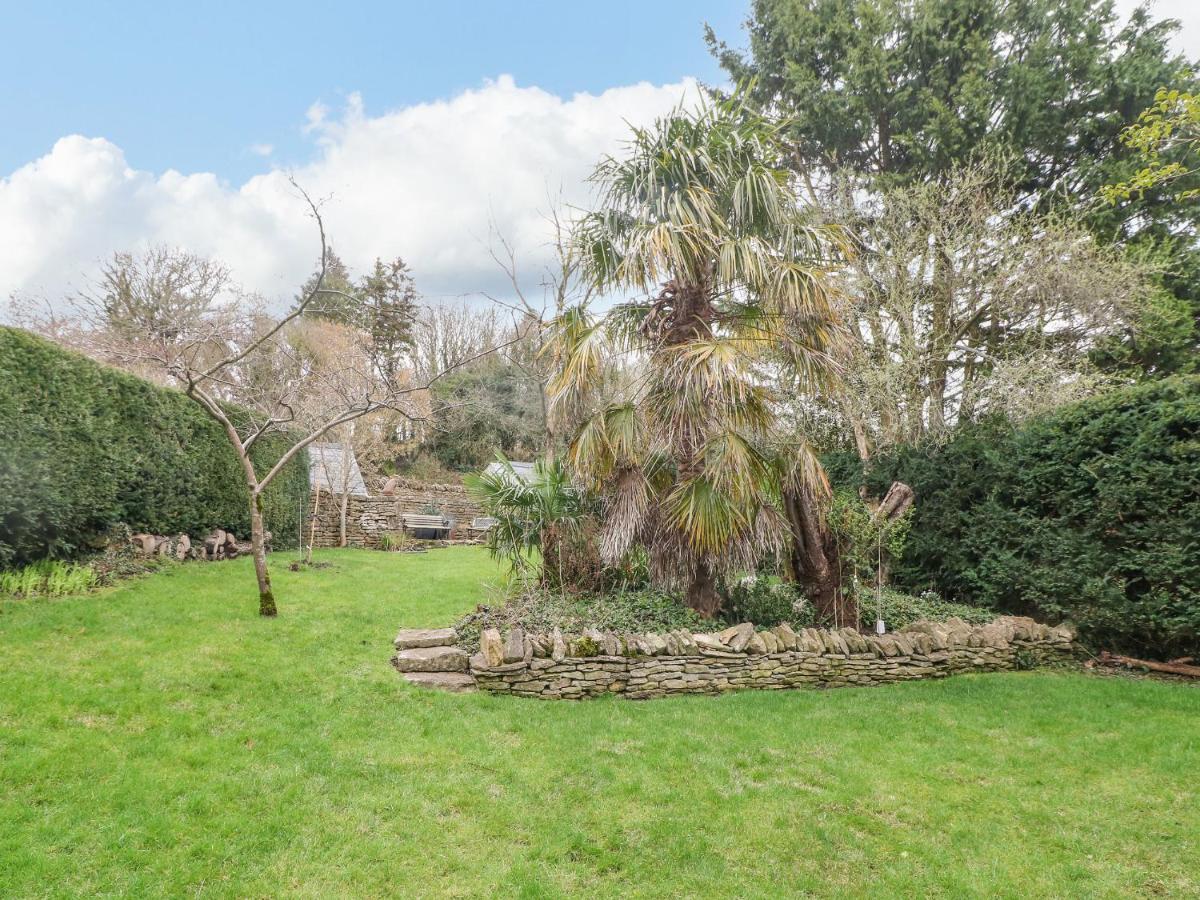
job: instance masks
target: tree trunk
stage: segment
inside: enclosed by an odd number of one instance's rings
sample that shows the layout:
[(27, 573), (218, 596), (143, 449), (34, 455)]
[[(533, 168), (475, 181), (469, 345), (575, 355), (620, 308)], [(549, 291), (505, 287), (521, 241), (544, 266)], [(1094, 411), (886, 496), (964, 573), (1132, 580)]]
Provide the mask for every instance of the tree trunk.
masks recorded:
[(722, 599), (716, 588), (716, 578), (711, 568), (706, 562), (699, 562), (696, 571), (688, 585), (685, 597), (685, 604), (705, 618), (712, 618), (720, 611), (722, 604)]
[[(799, 492), (786, 492), (784, 498), (785, 511), (792, 526), (793, 544), (790, 562), (791, 576), (801, 586), (814, 608), (819, 620), (833, 623), (837, 627), (858, 627), (860, 613), (856, 599), (842, 590), (843, 572), (836, 538), (829, 528), (824, 511), (812, 491), (805, 489)], [(914, 491), (904, 483), (894, 482), (874, 513), (876, 517), (892, 521), (904, 515), (914, 502)], [(880, 576), (886, 584), (886, 570), (881, 562)]]
[(343, 548), (347, 546), (347, 524), (349, 497), (348, 491), (343, 491), (341, 497), (339, 515), (339, 546)]
[(277, 615), (277, 609), (270, 582), (266, 559), (261, 495), (254, 490), (250, 503), (252, 552), (260, 599), (260, 616), (273, 617)]
[(858, 609), (854, 598), (845, 594), (841, 588), (841, 563), (836, 540), (827, 523), (825, 512), (813, 491), (805, 488), (798, 492), (786, 492), (784, 499), (785, 511), (792, 526), (793, 543), (790, 561), (791, 576), (798, 583), (813, 606), (818, 620), (833, 623), (838, 627), (849, 625), (856, 626), (858, 621)]
[(311, 565), (315, 540), (315, 532), (319, 510), (319, 506), (321, 493), (319, 480), (316, 485), (314, 504), (311, 511), (310, 532), (310, 539), (306, 556), (306, 562)]

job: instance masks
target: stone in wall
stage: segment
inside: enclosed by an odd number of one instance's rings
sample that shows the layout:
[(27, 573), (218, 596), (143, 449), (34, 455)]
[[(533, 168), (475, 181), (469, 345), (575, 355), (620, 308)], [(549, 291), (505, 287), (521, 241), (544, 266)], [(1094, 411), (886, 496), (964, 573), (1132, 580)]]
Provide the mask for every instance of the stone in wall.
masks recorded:
[(612, 693), (635, 700), (685, 693), (713, 694), (746, 689), (816, 688), (879, 684), (922, 678), (939, 678), (963, 672), (1004, 671), (1071, 659), (1076, 651), (1073, 629), (1064, 625), (1051, 628), (1026, 617), (1003, 617), (983, 626), (973, 626), (955, 617), (944, 622), (917, 622), (898, 632), (883, 635), (861, 634), (852, 629), (794, 631), (786, 625), (760, 631), (748, 622), (712, 635), (676, 631), (659, 634), (619, 634), (588, 629), (580, 634), (529, 634), (518, 628), (503, 636), (493, 629), (485, 632), (482, 650), (470, 658), (469, 670), (480, 690), (545, 699), (579, 699)]

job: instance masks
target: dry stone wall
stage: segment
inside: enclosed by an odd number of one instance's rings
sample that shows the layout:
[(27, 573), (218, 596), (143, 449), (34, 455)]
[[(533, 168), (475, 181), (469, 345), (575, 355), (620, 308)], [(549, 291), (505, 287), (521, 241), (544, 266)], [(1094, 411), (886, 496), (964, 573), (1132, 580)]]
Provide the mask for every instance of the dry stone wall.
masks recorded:
[[(480, 507), (464, 486), (452, 484), (425, 484), (420, 482), (402, 481), (396, 489), (394, 496), (350, 496), (347, 514), (347, 543), (354, 547), (378, 548), (383, 534), (400, 531), (402, 514), (420, 514), (431, 508), (455, 521), (453, 539), (466, 539), (472, 519), (483, 515)], [(339, 545), (341, 495), (322, 493), (317, 511), (314, 543), (315, 547), (335, 547)], [(310, 495), (307, 510), (311, 513), (316, 498)]]
[(638, 635), (589, 630), (579, 635), (525, 633), (519, 627), (504, 635), (492, 628), (482, 632), (480, 651), (469, 659), (469, 671), (480, 690), (545, 699), (577, 699), (613, 694), (636, 700), (675, 694), (713, 694), (745, 689), (775, 689), (879, 684), (923, 678), (938, 678), (964, 672), (987, 672), (1025, 668), (1069, 659), (1075, 654), (1074, 633), (1069, 626), (1048, 627), (1025, 617), (1002, 617), (985, 626), (972, 626), (957, 618), (941, 622), (918, 622), (899, 632), (866, 636), (852, 629), (794, 631), (785, 625), (759, 632), (748, 622), (715, 634), (695, 634), (684, 631)]

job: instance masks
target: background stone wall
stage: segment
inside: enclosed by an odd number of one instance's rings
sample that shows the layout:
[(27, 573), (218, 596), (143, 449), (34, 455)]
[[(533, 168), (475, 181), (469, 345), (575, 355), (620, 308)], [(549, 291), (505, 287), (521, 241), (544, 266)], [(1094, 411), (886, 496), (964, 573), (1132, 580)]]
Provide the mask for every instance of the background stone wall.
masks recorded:
[[(347, 542), (352, 547), (378, 547), (382, 533), (401, 531), (400, 516), (404, 514), (423, 514), (430, 505), (439, 513), (455, 520), (455, 529), (451, 536), (454, 540), (465, 538), (472, 519), (482, 516), (483, 512), (464, 486), (451, 484), (428, 484), (404, 481), (400, 483), (393, 497), (379, 495), (366, 497), (352, 495), (349, 500), (347, 520)], [(314, 545), (318, 547), (335, 547), (339, 545), (340, 495), (322, 492), (318, 509)], [(309, 515), (304, 538), (306, 543), (316, 496), (310, 495), (308, 507)]]
[(482, 634), (480, 652), (470, 658), (469, 670), (480, 690), (547, 699), (576, 699), (612, 693), (636, 700), (685, 693), (718, 693), (749, 688), (772, 689), (877, 684), (923, 678), (938, 678), (958, 673), (1011, 670), (1071, 659), (1075, 652), (1074, 633), (1068, 626), (1048, 627), (1025, 617), (1004, 617), (984, 626), (972, 626), (956, 618), (943, 623), (919, 622), (900, 632), (880, 636), (860, 634), (854, 630), (826, 631), (808, 628), (796, 633), (785, 625), (759, 633), (748, 622), (716, 634), (692, 634), (681, 630), (667, 634), (621, 635), (590, 630), (581, 635), (527, 635), (518, 628), (503, 637), (491, 629)]

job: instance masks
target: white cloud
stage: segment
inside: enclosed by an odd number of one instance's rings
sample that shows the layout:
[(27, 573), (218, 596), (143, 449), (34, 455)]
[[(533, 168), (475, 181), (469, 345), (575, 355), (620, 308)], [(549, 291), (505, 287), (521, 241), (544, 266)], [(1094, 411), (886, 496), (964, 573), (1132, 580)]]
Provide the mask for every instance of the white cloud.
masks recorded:
[[(602, 154), (618, 150), (630, 123), (646, 123), (695, 91), (694, 82), (657, 86), (643, 83), (565, 99), (504, 77), (446, 100), (415, 105), (373, 117), (366, 114), (360, 96), (351, 95), (340, 115), (316, 104), (307, 113), (307, 129), (315, 143), (313, 160), (294, 169), (296, 179), (314, 198), (327, 198), (322, 211), (333, 245), (352, 268), (363, 269), (377, 256), (403, 256), (415, 271), (420, 288), (433, 297), (503, 289), (486, 247), (490, 220), (524, 252), (531, 284), (545, 255), (547, 197), (560, 191), (566, 204), (587, 204), (586, 177)], [(211, 174), (153, 173), (130, 168), (121, 149), (106, 139), (74, 135), (60, 139), (49, 153), (0, 180), (0, 298), (19, 291), (54, 299), (82, 283), (98, 261), (113, 252), (163, 242), (222, 259), (244, 286), (286, 301), (311, 269), (318, 249), (315, 230), (282, 170), (271, 170), (233, 187)]]
[(250, 152), (257, 156), (268, 157), (274, 152), (274, 146), (269, 143), (255, 143), (248, 148)]
[[(1200, 5), (1194, 0), (1150, 0), (1150, 12), (1155, 21), (1167, 18), (1177, 19), (1181, 26), (1172, 43), (1175, 50), (1194, 60), (1200, 56)], [(1144, 4), (1145, 0), (1116, 0), (1115, 6), (1118, 14), (1124, 21), (1139, 6)]]

